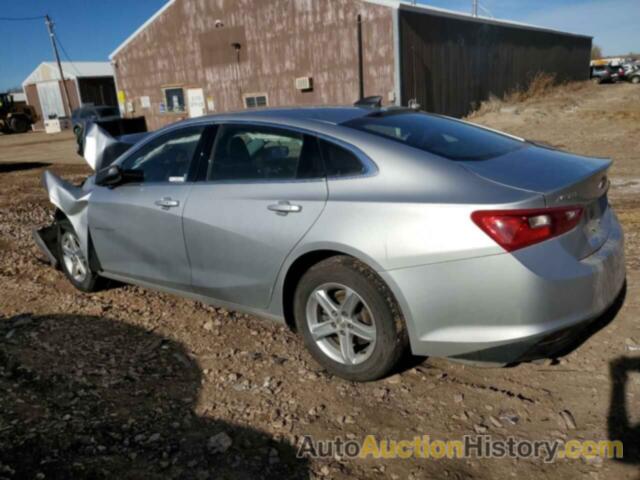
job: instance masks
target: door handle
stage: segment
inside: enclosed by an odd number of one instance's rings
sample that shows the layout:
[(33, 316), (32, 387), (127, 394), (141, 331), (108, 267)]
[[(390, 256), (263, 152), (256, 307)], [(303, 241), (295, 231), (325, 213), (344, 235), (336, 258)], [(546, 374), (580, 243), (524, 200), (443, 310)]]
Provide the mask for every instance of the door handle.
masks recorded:
[(280, 215), (286, 215), (290, 213), (299, 213), (303, 208), (299, 205), (290, 204), (288, 201), (281, 201), (276, 204), (268, 205), (268, 210), (275, 212)]
[(160, 200), (155, 201), (155, 205), (164, 208), (162, 209), (167, 209), (180, 206), (180, 202), (176, 200), (171, 199), (170, 197), (165, 197)]

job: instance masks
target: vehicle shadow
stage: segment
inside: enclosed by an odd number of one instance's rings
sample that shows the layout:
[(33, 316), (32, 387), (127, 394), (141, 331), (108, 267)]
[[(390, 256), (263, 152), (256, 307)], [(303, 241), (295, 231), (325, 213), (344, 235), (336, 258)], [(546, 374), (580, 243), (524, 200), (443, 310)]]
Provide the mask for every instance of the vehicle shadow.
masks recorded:
[(197, 415), (194, 411), (204, 375), (183, 344), (132, 325), (103, 317), (60, 315), (33, 316), (26, 314), (0, 320), (0, 478), (95, 479), (107, 478), (140, 479), (171, 478), (197, 479), (220, 478), (309, 478), (309, 466), (306, 460), (297, 458), (294, 446), (255, 429)]
[(640, 357), (625, 357), (624, 356), (616, 359), (610, 363), (610, 372), (612, 385), (609, 414), (608, 415), (608, 434), (611, 441), (619, 440), (623, 442), (623, 458), (618, 460), (625, 463), (636, 464), (640, 464), (640, 421), (632, 426), (629, 414), (628, 403), (626, 397), (630, 373), (640, 373)]
[(35, 162), (0, 162), (0, 173), (8, 173), (17, 171), (21, 171), (34, 169), (43, 168), (51, 166), (51, 163)]

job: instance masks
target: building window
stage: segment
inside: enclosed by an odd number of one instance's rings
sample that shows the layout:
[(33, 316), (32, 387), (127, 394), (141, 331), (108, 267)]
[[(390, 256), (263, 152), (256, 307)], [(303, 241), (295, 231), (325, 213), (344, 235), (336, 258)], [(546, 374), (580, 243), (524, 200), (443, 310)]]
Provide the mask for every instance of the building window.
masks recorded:
[(185, 103), (184, 92), (182, 88), (164, 88), (164, 94), (166, 105), (166, 111), (180, 113), (185, 112)]
[(260, 108), (268, 106), (268, 98), (266, 94), (252, 94), (246, 95), (244, 97), (245, 102), (245, 106), (247, 109)]

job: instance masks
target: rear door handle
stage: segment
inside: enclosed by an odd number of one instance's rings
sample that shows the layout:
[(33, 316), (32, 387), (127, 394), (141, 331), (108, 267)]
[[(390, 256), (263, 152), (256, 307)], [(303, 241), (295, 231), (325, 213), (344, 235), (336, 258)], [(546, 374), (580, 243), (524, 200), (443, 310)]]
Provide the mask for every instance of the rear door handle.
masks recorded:
[(169, 197), (165, 197), (160, 200), (155, 201), (155, 205), (164, 208), (162, 209), (167, 209), (177, 207), (180, 205), (180, 202)]
[(295, 205), (291, 204), (287, 201), (281, 201), (276, 204), (269, 205), (267, 208), (271, 211), (275, 212), (280, 215), (286, 215), (290, 213), (299, 213), (303, 208), (299, 205)]

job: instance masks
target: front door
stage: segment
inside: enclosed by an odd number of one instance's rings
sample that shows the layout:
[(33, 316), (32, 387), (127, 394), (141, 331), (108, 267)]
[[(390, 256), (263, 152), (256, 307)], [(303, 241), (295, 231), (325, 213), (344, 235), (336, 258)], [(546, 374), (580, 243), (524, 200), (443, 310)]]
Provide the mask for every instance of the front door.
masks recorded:
[(206, 181), (194, 183), (184, 214), (185, 241), (192, 268), (193, 291), (211, 298), (255, 308), (266, 307), (281, 266), (289, 253), (311, 227), (323, 210), (328, 196), (317, 139), (291, 131), (260, 126), (241, 125), (226, 125), (219, 130), (212, 156), (207, 163)]
[(200, 142), (204, 127), (192, 126), (174, 130), (152, 140), (125, 157), (120, 165), (123, 170), (143, 171), (144, 180), (137, 184), (125, 184), (112, 189), (105, 187), (96, 187), (91, 196), (89, 208), (89, 222), (91, 237), (104, 273), (187, 291), (190, 286), (190, 268), (184, 241), (182, 225), (182, 215), (192, 184), (190, 176), (194, 157), (199, 154)]

